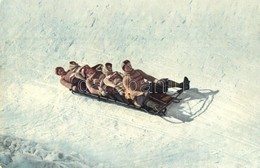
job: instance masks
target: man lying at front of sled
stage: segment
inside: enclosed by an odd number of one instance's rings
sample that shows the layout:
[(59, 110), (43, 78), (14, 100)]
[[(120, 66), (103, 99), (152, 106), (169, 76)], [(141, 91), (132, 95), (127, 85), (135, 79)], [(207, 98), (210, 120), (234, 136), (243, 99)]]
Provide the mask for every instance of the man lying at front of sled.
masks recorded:
[(189, 88), (189, 81), (187, 77), (185, 77), (183, 82), (182, 83), (178, 83), (171, 80), (165, 79), (159, 80), (152, 76), (148, 75), (141, 70), (137, 69), (133, 69), (131, 64), (129, 60), (125, 60), (122, 64), (122, 68), (125, 74), (123, 80), (123, 85), (125, 88), (125, 95), (127, 99), (131, 99), (132, 100), (134, 105), (138, 107), (146, 106), (152, 109), (156, 112), (158, 112), (161, 108), (160, 104), (156, 103), (156, 102), (149, 99), (149, 93), (166, 93), (168, 90), (168, 88), (177, 87), (182, 89), (180, 90), (188, 90)]
[(60, 82), (62, 85), (69, 89), (73, 91), (86, 90), (85, 82), (84, 81), (79, 79), (75, 77), (75, 75), (81, 68), (81, 66), (77, 63), (74, 61), (70, 61), (69, 64), (69, 68), (66, 72), (65, 69), (62, 67), (56, 67), (55, 70), (56, 75), (57, 75), (61, 77)]

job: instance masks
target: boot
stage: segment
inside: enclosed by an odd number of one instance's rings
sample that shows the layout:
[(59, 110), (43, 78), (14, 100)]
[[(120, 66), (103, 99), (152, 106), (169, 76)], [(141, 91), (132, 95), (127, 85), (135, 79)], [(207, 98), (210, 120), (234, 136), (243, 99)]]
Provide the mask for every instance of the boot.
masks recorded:
[(190, 88), (189, 82), (190, 83), (189, 79), (185, 76), (184, 78), (183, 85), (183, 90), (189, 90)]
[(184, 81), (180, 84), (181, 88), (180, 86), (181, 89), (177, 91), (180, 95), (183, 91), (191, 89), (190, 88), (189, 82), (190, 83), (189, 79), (185, 76), (184, 79)]

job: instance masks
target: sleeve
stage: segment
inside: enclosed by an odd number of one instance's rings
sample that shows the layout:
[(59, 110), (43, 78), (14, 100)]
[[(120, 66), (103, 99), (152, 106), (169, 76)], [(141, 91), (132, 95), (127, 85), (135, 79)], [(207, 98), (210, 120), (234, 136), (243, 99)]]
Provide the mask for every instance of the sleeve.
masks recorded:
[(103, 88), (104, 84), (105, 86), (104, 81), (105, 75), (103, 74), (101, 74), (99, 78), (100, 82), (99, 86), (102, 88)]
[(124, 75), (124, 74), (120, 72), (116, 71), (123, 79)]
[(117, 86), (115, 84), (108, 80), (107, 76), (106, 79), (105, 77), (103, 81), (106, 86), (111, 86), (109, 87), (115, 88)]
[(123, 85), (126, 90), (130, 91), (131, 90), (129, 82), (129, 77), (127, 76), (126, 75), (123, 79)]
[(85, 79), (78, 71), (75, 75), (76, 78), (83, 80), (85, 80)]
[(143, 77), (149, 81), (153, 82), (157, 79), (156, 78), (152, 76), (147, 74), (141, 70), (137, 70)]
[(61, 78), (60, 81), (61, 84), (69, 89), (73, 88), (72, 87), (72, 84), (66, 81), (65, 79)]
[(96, 89), (92, 86), (91, 81), (87, 79), (86, 81), (86, 85), (88, 89), (90, 92), (90, 93), (94, 94), (101, 95), (101, 91)]

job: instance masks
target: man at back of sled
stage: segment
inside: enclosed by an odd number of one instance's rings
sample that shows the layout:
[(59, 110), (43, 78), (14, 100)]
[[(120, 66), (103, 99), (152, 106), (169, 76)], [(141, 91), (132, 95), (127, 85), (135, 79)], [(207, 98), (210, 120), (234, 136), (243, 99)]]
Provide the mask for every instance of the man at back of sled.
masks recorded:
[(141, 70), (137, 69), (133, 69), (131, 64), (129, 60), (125, 60), (122, 64), (122, 68), (125, 74), (123, 80), (123, 85), (125, 89), (125, 95), (127, 99), (131, 99), (132, 100), (134, 105), (138, 107), (142, 107), (145, 106), (151, 108), (156, 112), (157, 112), (161, 109), (161, 105), (158, 103), (150, 99), (150, 93), (166, 93), (168, 90), (168, 88), (177, 87), (182, 89), (180, 90), (188, 90), (189, 88), (189, 81), (187, 77), (185, 77), (183, 82), (182, 83), (178, 83), (174, 81), (165, 79), (159, 80), (152, 76), (147, 74)]
[(60, 83), (67, 88), (72, 91), (77, 92), (83, 93), (88, 92), (86, 85), (84, 80), (79, 79), (75, 77), (75, 74), (80, 70), (81, 66), (74, 61), (70, 61), (69, 64), (69, 68), (66, 72), (65, 69), (62, 67), (56, 67), (55, 70), (56, 75), (60, 76)]

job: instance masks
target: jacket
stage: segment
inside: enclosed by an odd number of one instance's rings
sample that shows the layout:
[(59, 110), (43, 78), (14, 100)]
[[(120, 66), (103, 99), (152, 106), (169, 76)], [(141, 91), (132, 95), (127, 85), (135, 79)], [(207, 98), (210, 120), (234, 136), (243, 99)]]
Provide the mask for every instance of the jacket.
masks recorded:
[[(87, 77), (84, 71), (85, 71), (85, 68), (89, 68), (90, 66), (86, 64), (86, 65), (83, 66), (76, 72), (75, 77), (77, 78), (85, 81), (87, 78)], [(99, 72), (102, 66), (102, 64), (98, 64), (94, 66), (91, 68), (98, 70)]]
[(141, 70), (138, 69), (136, 70), (133, 69), (131, 72), (125, 74), (124, 78), (123, 79), (123, 85), (125, 89), (125, 95), (127, 99), (130, 99), (135, 100), (135, 97), (138, 96), (144, 95), (149, 89), (149, 80), (150, 82), (154, 82), (157, 80), (156, 78), (145, 73)]
[(123, 74), (119, 72), (115, 71), (116, 72), (109, 72), (106, 67), (105, 65), (102, 70), (102, 71), (105, 75), (106, 76), (103, 80), (103, 81), (105, 85), (116, 89), (119, 93), (121, 92), (123, 93), (125, 89), (124, 89), (122, 81), (123, 81)]
[(76, 73), (79, 68), (80, 70), (80, 66), (76, 66), (72, 68), (71, 68), (67, 71), (66, 75), (61, 76), (60, 83), (66, 87), (70, 89), (72, 89), (72, 81), (75, 76)]
[(86, 79), (86, 85), (88, 89), (91, 92), (89, 93), (100, 95), (103, 93), (101, 92), (105, 90), (105, 87), (103, 83), (103, 78), (104, 80), (105, 76), (102, 72), (98, 71), (97, 70), (94, 74)]

